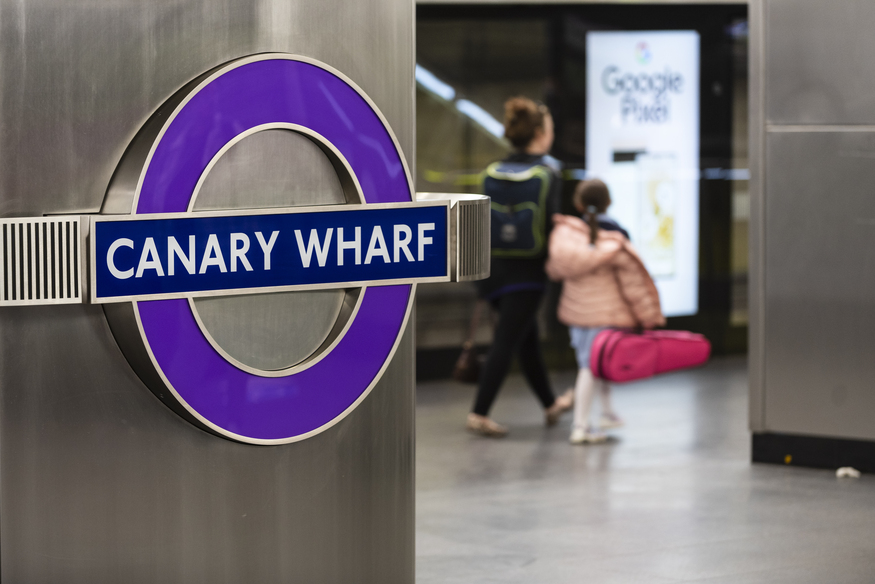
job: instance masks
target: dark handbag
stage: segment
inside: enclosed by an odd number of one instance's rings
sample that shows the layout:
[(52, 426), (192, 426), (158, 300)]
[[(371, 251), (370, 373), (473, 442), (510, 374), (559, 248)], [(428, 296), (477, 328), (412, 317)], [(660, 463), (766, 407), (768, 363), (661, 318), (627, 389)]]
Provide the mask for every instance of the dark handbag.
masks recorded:
[(454, 380), (466, 383), (478, 383), (483, 364), (485, 360), (485, 356), (478, 354), (474, 344), (474, 337), (478, 327), (482, 307), (484, 303), (479, 300), (473, 310), (468, 336), (462, 346), (462, 351), (455, 364), (452, 374)]

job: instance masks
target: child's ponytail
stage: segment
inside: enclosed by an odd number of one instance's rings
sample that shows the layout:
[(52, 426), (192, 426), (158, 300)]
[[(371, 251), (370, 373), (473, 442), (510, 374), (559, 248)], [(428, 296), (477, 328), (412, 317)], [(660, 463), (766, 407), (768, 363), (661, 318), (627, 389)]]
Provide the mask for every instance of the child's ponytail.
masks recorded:
[(609, 191), (607, 186), (603, 181), (596, 179), (591, 179), (579, 183), (575, 189), (573, 200), (575, 206), (579, 212), (583, 213), (583, 219), (589, 225), (591, 242), (594, 245), (599, 229), (598, 224), (598, 215), (606, 212), (611, 202)]
[(596, 241), (599, 229), (598, 218), (599, 211), (597, 207), (593, 205), (589, 205), (586, 209), (584, 216), (584, 221), (588, 224), (590, 231), (590, 242), (593, 246)]

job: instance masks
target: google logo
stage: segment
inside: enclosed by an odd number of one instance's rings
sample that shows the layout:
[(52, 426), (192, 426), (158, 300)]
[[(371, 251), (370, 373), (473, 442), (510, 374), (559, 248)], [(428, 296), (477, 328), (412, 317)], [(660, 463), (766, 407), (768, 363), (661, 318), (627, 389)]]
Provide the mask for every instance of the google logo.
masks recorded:
[(635, 51), (635, 57), (638, 62), (643, 65), (646, 65), (650, 63), (652, 59), (652, 54), (646, 42), (643, 41), (636, 44)]

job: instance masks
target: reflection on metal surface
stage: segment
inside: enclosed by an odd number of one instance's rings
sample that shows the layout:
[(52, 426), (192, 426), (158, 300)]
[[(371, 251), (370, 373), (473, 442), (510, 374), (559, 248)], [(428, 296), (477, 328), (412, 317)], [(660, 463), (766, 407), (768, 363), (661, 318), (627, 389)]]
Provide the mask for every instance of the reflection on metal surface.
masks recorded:
[(80, 218), (73, 216), (64, 217), (0, 219), (0, 306), (59, 304), (79, 303), (83, 301), (82, 286), (82, 256), (83, 238)]
[(433, 193), (417, 192), (417, 201), (449, 200), (451, 207), (451, 270), (452, 280), (458, 282), (479, 280), (489, 277), (491, 265), (490, 244), (490, 224), (491, 218), (489, 198), (483, 195), (473, 195), (453, 193)]

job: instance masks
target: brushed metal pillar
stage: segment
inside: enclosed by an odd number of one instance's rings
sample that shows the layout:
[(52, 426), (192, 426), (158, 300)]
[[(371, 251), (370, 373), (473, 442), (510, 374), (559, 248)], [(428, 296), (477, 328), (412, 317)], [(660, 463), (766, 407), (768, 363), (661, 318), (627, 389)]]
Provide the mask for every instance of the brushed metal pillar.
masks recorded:
[[(202, 432), (172, 412), (152, 395), (124, 360), (99, 305), (0, 308), (0, 581), (12, 583), (330, 583), (410, 583), (414, 581), (413, 319), (384, 378), (357, 409), (334, 427), (306, 441), (282, 446), (260, 447), (236, 443)], [(125, 0), (112, 2), (0, 0), (0, 214), (4, 217), (99, 212), (113, 172), (132, 137), (159, 105), (187, 82), (220, 63), (255, 52), (287, 52), (315, 58), (345, 73), (373, 99), (392, 127), (409, 162), (413, 162), (413, 4), (411, 0)], [(289, 164), (324, 192), (324, 204), (338, 201), (317, 154), (290, 146)], [(236, 340), (240, 319), (224, 320), (220, 306), (210, 314), (211, 326)], [(330, 319), (332, 299), (313, 300)], [(274, 346), (283, 335), (282, 327), (273, 327), (268, 338)], [(268, 322), (272, 306), (252, 311)], [(219, 191), (208, 205), (228, 206)], [(286, 310), (299, 310), (300, 302), (278, 302)], [(311, 191), (291, 201), (313, 202)], [(269, 355), (278, 362), (295, 355)], [(246, 356), (249, 344), (233, 349)]]
[[(875, 202), (870, 191), (875, 177), (875, 71), (875, 42), (867, 30), (875, 15), (875, 5), (865, 0), (843, 0), (827, 4), (813, 0), (755, 0), (750, 3), (751, 33), (751, 162), (752, 166), (751, 267), (751, 428), (754, 432), (869, 442), (875, 441), (875, 392), (871, 391), (875, 377), (875, 264), (871, 261), (875, 242)], [(871, 444), (865, 454), (871, 461)], [(837, 453), (850, 448), (835, 446)]]

